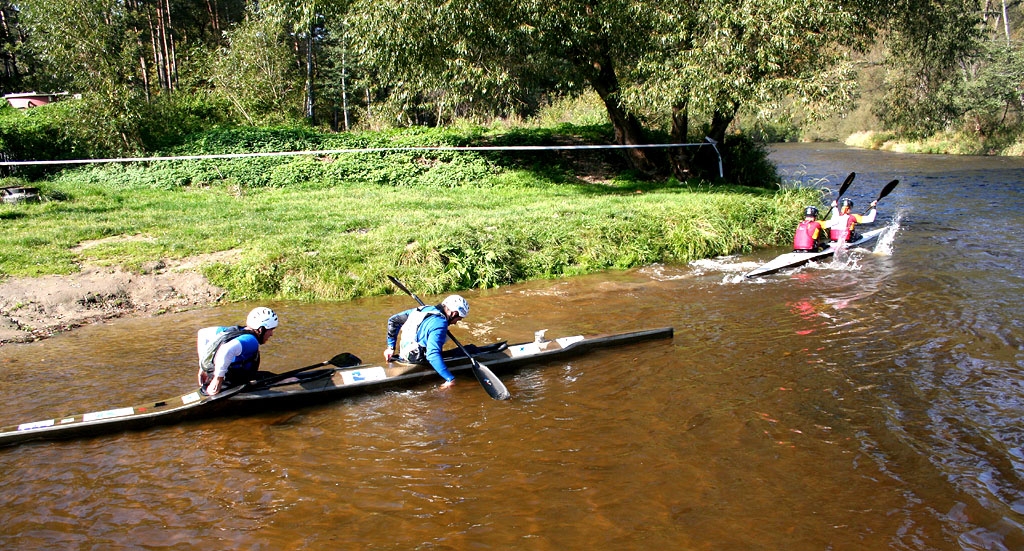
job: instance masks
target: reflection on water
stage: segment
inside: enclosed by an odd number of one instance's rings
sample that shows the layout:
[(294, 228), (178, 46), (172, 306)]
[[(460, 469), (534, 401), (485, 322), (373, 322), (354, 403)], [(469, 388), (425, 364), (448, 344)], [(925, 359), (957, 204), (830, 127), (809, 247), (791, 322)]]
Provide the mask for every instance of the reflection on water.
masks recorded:
[[(894, 227), (871, 251), (852, 252), (850, 265), (821, 264), (747, 282), (741, 275), (781, 251), (759, 251), (753, 255), (468, 292), (474, 314), (455, 330), (462, 342), (528, 341), (539, 328), (553, 337), (674, 326), (676, 337), (498, 373), (514, 396), (508, 403), (491, 400), (470, 377), (445, 393), (432, 384), (290, 411), (192, 423), (80, 441), (36, 444), (0, 450), (0, 544), (5, 548), (193, 548), (201, 537), (217, 547), (288, 549), (910, 549), (1024, 549), (1024, 434), (1020, 421), (1024, 395), (1022, 309), (1022, 163), (1018, 160), (921, 157), (803, 145), (782, 147), (775, 155), (784, 166), (840, 182), (851, 170), (859, 173), (848, 193), (864, 205), (894, 176), (903, 183), (881, 205), (879, 223)], [(242, 320), (250, 303), (156, 318), (116, 321), (33, 344), (0, 348), (0, 422), (7, 423), (139, 402), (188, 391), (194, 369), (194, 330)], [(280, 371), (317, 362), (346, 350), (373, 361), (381, 354), (386, 316), (408, 305), (408, 296), (392, 296), (339, 304), (273, 303), (283, 323), (263, 355), (266, 368)]]

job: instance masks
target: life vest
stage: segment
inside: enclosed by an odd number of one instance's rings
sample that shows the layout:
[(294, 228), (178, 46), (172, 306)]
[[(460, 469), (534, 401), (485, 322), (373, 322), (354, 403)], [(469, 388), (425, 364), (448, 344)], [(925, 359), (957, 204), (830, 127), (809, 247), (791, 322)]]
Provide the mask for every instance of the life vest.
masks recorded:
[[(256, 333), (241, 326), (235, 326), (226, 328), (207, 344), (200, 361), (201, 368), (207, 373), (212, 375), (214, 371), (214, 357), (220, 346), (232, 340), (247, 334), (251, 335), (258, 340)], [(229, 369), (242, 369), (248, 371), (257, 371), (259, 366), (260, 360), (258, 348), (254, 354), (247, 357), (240, 356), (229, 367)]]
[(833, 225), (830, 229), (830, 240), (835, 241), (843, 240), (844, 241), (848, 241), (857, 222), (856, 215), (852, 214), (842, 215), (836, 218), (845, 218), (842, 224)]
[(822, 230), (820, 222), (816, 220), (803, 220), (797, 227), (793, 243), (793, 249), (798, 251), (807, 250), (815, 250), (818, 245), (816, 239), (816, 233)]
[(419, 342), (417, 338), (418, 329), (424, 319), (432, 315), (444, 317), (434, 306), (424, 306), (418, 308), (410, 314), (400, 331), (399, 356), (406, 359), (414, 359), (410, 356), (414, 351), (418, 352), (421, 348), (425, 347), (425, 343)]

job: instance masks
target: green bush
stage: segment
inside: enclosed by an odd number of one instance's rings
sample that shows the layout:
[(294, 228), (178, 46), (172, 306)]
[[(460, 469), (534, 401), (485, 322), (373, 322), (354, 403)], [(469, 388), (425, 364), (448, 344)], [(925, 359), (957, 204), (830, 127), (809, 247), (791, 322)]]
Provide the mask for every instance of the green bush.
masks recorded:
[(235, 126), (235, 122), (229, 118), (230, 107), (226, 99), (199, 92), (188, 94), (172, 94), (161, 97), (144, 107), (140, 119), (138, 132), (143, 150), (148, 151), (158, 151), (170, 148), (183, 143), (187, 136), (212, 128)]
[(745, 134), (732, 134), (726, 136), (725, 143), (717, 146), (722, 156), (723, 167), (726, 180), (735, 184), (754, 187), (775, 187), (780, 178), (775, 165), (769, 160), (767, 147), (765, 143), (757, 141)]

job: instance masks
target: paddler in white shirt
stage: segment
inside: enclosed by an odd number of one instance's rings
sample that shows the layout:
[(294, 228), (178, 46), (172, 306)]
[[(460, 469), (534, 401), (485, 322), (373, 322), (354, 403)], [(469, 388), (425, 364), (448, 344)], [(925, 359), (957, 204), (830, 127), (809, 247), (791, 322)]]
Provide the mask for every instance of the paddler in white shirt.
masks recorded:
[[(829, 229), (830, 233), (829, 237), (831, 241), (843, 241), (848, 242), (854, 240), (856, 237), (854, 230), (857, 224), (874, 222), (876, 217), (876, 208), (877, 201), (872, 201), (869, 206), (869, 212), (863, 215), (854, 214), (850, 212), (854, 202), (848, 198), (843, 198), (841, 202), (841, 206), (832, 217), (825, 224), (825, 228)], [(837, 207), (837, 202), (833, 200), (832, 207)]]
[(200, 365), (197, 375), (198, 383), (208, 396), (214, 396), (227, 386), (232, 386), (245, 383), (252, 379), (260, 378), (259, 366), (260, 362), (259, 348), (270, 339), (279, 323), (278, 317), (272, 309), (265, 307), (257, 307), (248, 314), (245, 326), (229, 327), (210, 327), (199, 330), (197, 337), (197, 349)]

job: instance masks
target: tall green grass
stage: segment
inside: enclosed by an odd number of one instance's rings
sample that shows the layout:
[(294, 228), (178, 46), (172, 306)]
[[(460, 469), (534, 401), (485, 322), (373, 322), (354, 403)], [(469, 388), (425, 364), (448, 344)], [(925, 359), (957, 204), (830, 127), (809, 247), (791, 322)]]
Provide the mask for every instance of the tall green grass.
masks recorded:
[[(64, 171), (35, 185), (41, 188), (44, 202), (0, 206), (0, 276), (17, 276), (73, 273), (84, 263), (115, 265), (138, 271), (158, 259), (181, 259), (218, 251), (236, 250), (231, 263), (209, 263), (202, 270), (233, 299), (341, 300), (393, 292), (385, 276), (394, 273), (425, 293), (504, 285), (520, 281), (626, 269), (653, 263), (681, 263), (788, 242), (803, 205), (819, 199), (819, 191), (799, 188), (773, 192), (762, 189), (632, 180), (627, 175), (597, 184), (578, 179), (574, 167), (523, 167), (523, 160), (470, 152), (395, 153), (317, 156), (98, 166)], [(456, 142), (465, 139), (439, 133), (426, 137), (418, 132), (345, 138), (393, 143)], [(80, 249), (82, 243), (118, 236), (133, 239), (112, 239)]]

